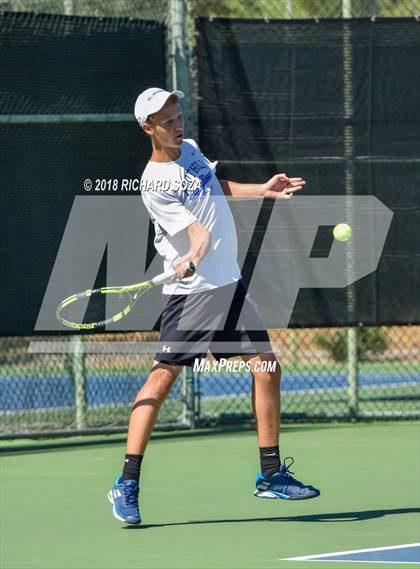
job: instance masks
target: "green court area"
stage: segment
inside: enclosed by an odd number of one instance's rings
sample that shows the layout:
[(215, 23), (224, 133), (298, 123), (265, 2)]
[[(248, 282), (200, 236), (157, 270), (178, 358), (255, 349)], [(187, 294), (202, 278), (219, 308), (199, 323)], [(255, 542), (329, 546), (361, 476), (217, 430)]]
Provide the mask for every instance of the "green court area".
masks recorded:
[[(253, 496), (254, 478), (258, 465), (256, 437), (254, 431), (195, 431), (187, 433), (156, 434), (152, 440), (143, 463), (141, 501), (143, 525), (128, 528), (113, 518), (106, 495), (121, 467), (124, 444), (122, 436), (2, 442), (1, 473), (1, 568), (6, 569), (74, 569), (139, 567), (148, 569), (215, 568), (284, 568), (293, 569), (324, 566), (318, 562), (281, 560), (291, 557), (357, 549), (392, 546), (417, 542), (420, 531), (420, 425), (414, 421), (364, 424), (286, 425), (281, 434), (282, 457), (293, 455), (296, 462), (292, 468), (297, 477), (320, 487), (322, 493), (319, 498), (304, 502), (260, 500)], [(343, 567), (339, 562), (328, 562), (328, 568)], [(375, 569), (383, 565), (375, 562)]]

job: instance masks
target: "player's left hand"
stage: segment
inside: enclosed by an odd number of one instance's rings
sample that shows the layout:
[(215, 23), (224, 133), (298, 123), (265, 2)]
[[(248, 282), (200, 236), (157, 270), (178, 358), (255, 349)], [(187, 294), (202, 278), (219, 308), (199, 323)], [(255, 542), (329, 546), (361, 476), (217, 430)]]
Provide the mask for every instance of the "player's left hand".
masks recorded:
[(306, 182), (300, 177), (289, 178), (285, 173), (274, 175), (271, 179), (264, 184), (264, 198), (281, 199), (289, 199), (293, 197), (294, 193), (302, 189)]

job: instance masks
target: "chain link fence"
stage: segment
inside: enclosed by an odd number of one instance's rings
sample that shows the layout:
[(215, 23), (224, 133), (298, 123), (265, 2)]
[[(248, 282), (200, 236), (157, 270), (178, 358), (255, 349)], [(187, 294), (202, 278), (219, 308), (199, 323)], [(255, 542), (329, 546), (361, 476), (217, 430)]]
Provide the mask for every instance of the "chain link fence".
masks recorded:
[(184, 4), (191, 17), (206, 16), (212, 17), (286, 19), (311, 18), (372, 17), (420, 17), (420, 0), (229, 0), (75, 0), (0, 0), (0, 10), (9, 11), (33, 11), (41, 13), (52, 13), (72, 15), (103, 17), (120, 17), (141, 18), (166, 22), (170, 20), (170, 10)]
[[(69, 432), (125, 431), (134, 397), (147, 378), (154, 354), (84, 353), (84, 343), (156, 341), (157, 333), (42, 337), (0, 337), (0, 437)], [(387, 327), (354, 329), (357, 350), (356, 357), (351, 357), (347, 350), (349, 332), (345, 329), (303, 329), (271, 330), (270, 335), (282, 366), (282, 411), (284, 420), (390, 418), (418, 418), (420, 414), (420, 326)], [(121, 17), (149, 19), (168, 25), (168, 75), (171, 86), (182, 88), (196, 96), (196, 70), (193, 55), (196, 40), (194, 20), (198, 16), (273, 19), (367, 17), (420, 17), (420, 0), (224, 0), (72, 0), (0, 0), (0, 11), (24, 11), (98, 17)], [(183, 371), (162, 408), (159, 417), (159, 426), (168, 428), (213, 425), (251, 419), (251, 377), (249, 373), (232, 372), (227, 368), (221, 373)], [(32, 340), (63, 343), (62, 353), (29, 353), (28, 348)], [(196, 119), (196, 109), (192, 104), (188, 111), (191, 123)]]
[(420, 12), (420, 5), (418, 0), (286, 0), (226, 0), (222, 1), (214, 0), (192, 0), (191, 5), (193, 16), (202, 16), (240, 18), (285, 19), (309, 19), (354, 17), (358, 18), (363, 17), (405, 17), (418, 16)]
[(163, 23), (169, 20), (169, 4), (168, 0), (143, 0), (139, 1), (135, 0), (0, 0), (0, 10), (7, 11), (15, 11), (56, 14), (99, 17), (123, 17), (134, 18), (158, 21)]
[[(79, 432), (96, 431), (118, 432), (125, 429), (136, 393), (146, 381), (153, 359), (152, 355), (102, 353), (103, 342), (118, 342), (131, 343), (157, 340), (156, 333), (144, 334), (123, 334), (68, 336), (9, 337), (0, 339), (0, 436), (30, 433), (66, 432), (75, 430)], [(160, 417), (161, 426), (179, 427), (187, 426), (181, 391), (183, 384), (181, 379), (174, 387), (161, 410)], [(49, 346), (45, 353), (30, 353), (31, 341), (33, 346)], [(93, 352), (85, 353), (84, 346), (88, 342)], [(99, 353), (94, 353), (94, 345), (98, 344)]]
[[(270, 337), (276, 349), (282, 369), (282, 415), (284, 420), (313, 419), (408, 418), (419, 417), (420, 377), (420, 327), (380, 327), (376, 328), (360, 327), (357, 331), (357, 358), (356, 369), (352, 370), (347, 347), (347, 328), (270, 330)], [(200, 424), (226, 422), (251, 417), (250, 374), (226, 373), (222, 375), (200, 374), (196, 377), (197, 408), (196, 415)], [(352, 371), (356, 372), (356, 382), (350, 381)]]
[[(58, 337), (35, 337), (36, 343), (63, 343), (62, 353), (27, 353), (31, 338), (1, 338), (0, 343), (0, 437), (67, 432), (118, 432), (126, 429), (131, 408), (137, 392), (146, 381), (153, 358), (153, 354), (119, 353), (104, 353), (103, 345), (109, 342), (139, 343), (157, 341), (158, 333), (141, 333), (76, 336), (70, 338)], [(357, 354), (356, 369), (352, 370), (347, 347), (347, 329), (306, 329), (270, 330), (270, 336), (282, 368), (282, 420), (366, 419), (371, 418), (418, 418), (420, 414), (420, 326), (357, 328)], [(234, 366), (235, 359), (231, 359), (222, 372), (184, 370), (174, 386), (159, 415), (159, 427), (164, 428), (207, 426), (253, 419), (251, 401), (251, 375), (247, 372), (234, 371), (227, 366)], [(86, 342), (91, 347), (86, 354), (82, 348)], [(91, 346), (98, 342), (98, 354)], [(356, 382), (349, 381), (355, 371)]]

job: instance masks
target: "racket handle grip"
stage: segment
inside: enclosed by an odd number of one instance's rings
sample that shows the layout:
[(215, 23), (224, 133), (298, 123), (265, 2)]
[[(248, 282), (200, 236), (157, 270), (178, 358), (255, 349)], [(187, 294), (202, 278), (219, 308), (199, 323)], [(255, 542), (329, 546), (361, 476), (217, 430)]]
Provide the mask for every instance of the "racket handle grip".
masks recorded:
[[(177, 280), (175, 271), (172, 268), (170, 271), (160, 274), (151, 279), (151, 283), (154, 285), (168, 284)], [(191, 274), (187, 276), (192, 276), (195, 272), (195, 268), (194, 264), (190, 261), (185, 263), (185, 266)]]

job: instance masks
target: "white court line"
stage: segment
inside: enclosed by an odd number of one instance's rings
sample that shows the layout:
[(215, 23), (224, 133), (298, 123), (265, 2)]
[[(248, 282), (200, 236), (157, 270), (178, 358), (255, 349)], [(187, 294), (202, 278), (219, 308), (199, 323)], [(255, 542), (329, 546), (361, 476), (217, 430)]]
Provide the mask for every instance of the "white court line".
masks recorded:
[[(341, 555), (345, 555), (359, 553), (379, 551), (399, 549), (420, 546), (420, 541), (419, 543), (415, 543), (392, 546), (374, 548), (360, 549), (344, 551), (340, 551), (331, 553), (286, 558), (282, 558), (278, 560), (311, 561), (331, 561), (325, 558)], [(391, 563), (418, 564), (417, 561), (410, 562), (404, 561), (405, 562), (397, 561), (371, 561), (349, 560), (338, 560), (334, 559), (333, 562), (346, 562), (369, 563)]]
[(419, 565), (419, 561), (390, 561), (368, 560), (360, 560), (338, 559), (324, 559), (326, 558), (318, 559), (313, 559), (315, 558), (293, 558), (279, 559), (282, 560), (295, 560), (308, 561), (323, 562), (321, 561), (330, 562), (341, 563), (345, 562), (350, 563), (371, 563), (392, 564), (400, 564), (398, 565), (404, 564)]

